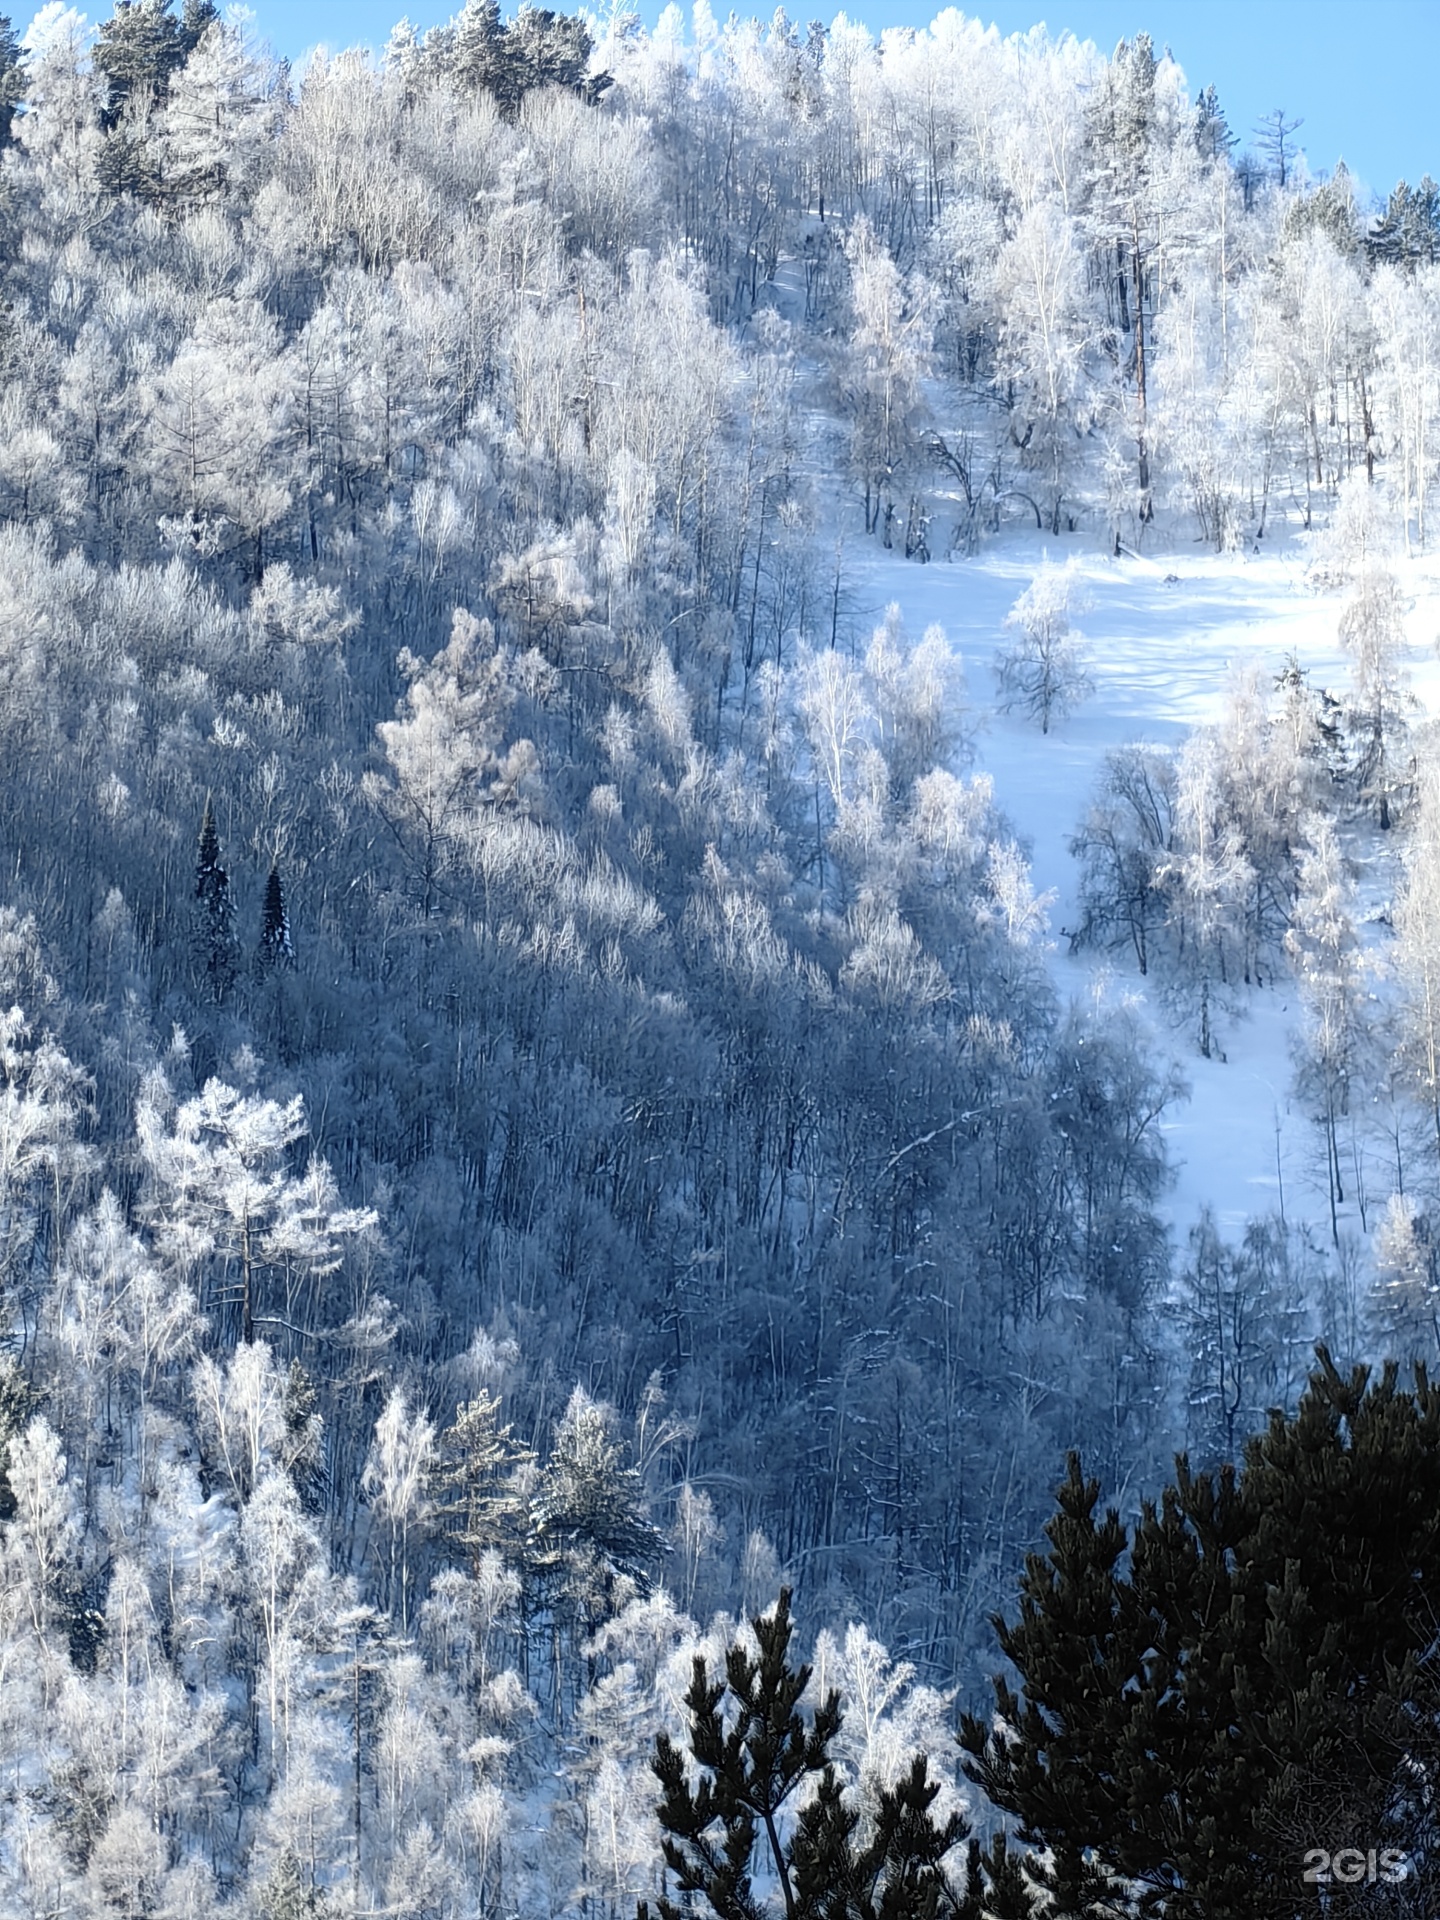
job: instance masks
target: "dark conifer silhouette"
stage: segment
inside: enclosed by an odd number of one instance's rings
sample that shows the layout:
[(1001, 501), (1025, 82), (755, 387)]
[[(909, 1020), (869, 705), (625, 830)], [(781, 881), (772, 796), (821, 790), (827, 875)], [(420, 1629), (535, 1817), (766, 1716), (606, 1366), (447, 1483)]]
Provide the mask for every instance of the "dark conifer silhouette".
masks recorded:
[(195, 898), (197, 903), (195, 941), (197, 971), (210, 998), (220, 1005), (233, 985), (236, 971), (236, 946), (233, 922), (233, 909), (228, 874), (223, 865), (211, 798), (207, 798), (200, 836), (196, 873)]
[[(1432, 1840), (1426, 1797), (1416, 1786), (1433, 1763), (1436, 1690), (1435, 1593), (1440, 1590), (1440, 1393), (1418, 1368), (1414, 1393), (1400, 1391), (1393, 1364), (1372, 1384), (1364, 1367), (1342, 1378), (1324, 1349), (1296, 1415), (1272, 1414), (1268, 1430), (1248, 1443), (1242, 1468), (1195, 1474), (1181, 1455), (1174, 1483), (1130, 1531), (1113, 1509), (1095, 1519), (1099, 1488), (1073, 1455), (1049, 1526), (1050, 1555), (1030, 1557), (1022, 1582), (1020, 1619), (997, 1623), (1001, 1648), (1021, 1676), (1020, 1692), (995, 1681), (999, 1724), (966, 1715), (962, 1733), (972, 1778), (1019, 1823), (1022, 1840), (1051, 1849), (1059, 1910), (1090, 1920), (1110, 1911), (1102, 1892), (1111, 1875), (1139, 1884), (1142, 1912), (1162, 1904), (1168, 1920), (1278, 1920), (1299, 1910), (1306, 1850), (1338, 1848), (1363, 1833), (1365, 1847), (1417, 1856)], [(1377, 1912), (1377, 1881), (1358, 1888)], [(1330, 1910), (1352, 1911), (1337, 1886)]]
[(257, 957), (257, 968), (263, 974), (293, 966), (294, 955), (290, 926), (283, 885), (277, 864), (272, 862), (268, 875), (262, 915), (262, 927)]

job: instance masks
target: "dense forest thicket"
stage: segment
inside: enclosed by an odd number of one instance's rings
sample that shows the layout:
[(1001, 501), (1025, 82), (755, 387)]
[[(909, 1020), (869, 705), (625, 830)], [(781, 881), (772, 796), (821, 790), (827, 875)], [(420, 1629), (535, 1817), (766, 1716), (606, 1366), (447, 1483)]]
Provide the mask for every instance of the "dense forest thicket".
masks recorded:
[[(917, 1745), (954, 1769), (948, 1685), (973, 1701), (993, 1660), (986, 1624), (1034, 1542), (1067, 1446), (1130, 1500), (1184, 1440), (1219, 1458), (1302, 1383), (1311, 1339), (1432, 1347), (1440, 1279), (1440, 787), (1407, 727), (1395, 548), (1424, 548), (1440, 449), (1440, 193), (1401, 186), (1380, 215), (1294, 166), (1283, 119), (1241, 160), (1218, 104), (1140, 37), (1110, 56), (1039, 32), (1007, 43), (952, 10), (916, 34), (663, 15), (654, 33), (472, 3), (445, 29), (287, 71), (205, 0), (124, 0), (96, 31), (57, 0), (0, 47), (0, 754), (0, 1459), (0, 1879), (6, 1911), (36, 1915), (627, 1913), (660, 1871), (645, 1758), (657, 1725), (679, 1732), (691, 1657), (792, 1580), (831, 1681), (863, 1707), (845, 1764), (895, 1777)], [(1321, 529), (1316, 576), (1344, 587), (1352, 694), (1237, 681), (1223, 720), (1175, 757), (1126, 749), (1076, 824), (1088, 941), (1161, 978), (1204, 1052), (1253, 980), (1293, 967), (1309, 1012), (1300, 1074), (1336, 1205), (1379, 1126), (1390, 1170), (1373, 1299), (1354, 1244), (1262, 1219), (1233, 1247), (1203, 1223), (1172, 1274), (1161, 1120), (1185, 1091), (1124, 995), (1061, 1004), (1026, 863), (987, 779), (970, 771), (968, 698), (944, 634), (854, 616), (845, 543), (965, 557), (1016, 524), (1109, 550), (1196, 533), (1222, 549), (1263, 538), (1278, 515)], [(1394, 994), (1365, 991), (1345, 851), (1366, 827), (1410, 833)], [(1018, 609), (1008, 691), (1048, 724), (1082, 676), (1053, 578)]]

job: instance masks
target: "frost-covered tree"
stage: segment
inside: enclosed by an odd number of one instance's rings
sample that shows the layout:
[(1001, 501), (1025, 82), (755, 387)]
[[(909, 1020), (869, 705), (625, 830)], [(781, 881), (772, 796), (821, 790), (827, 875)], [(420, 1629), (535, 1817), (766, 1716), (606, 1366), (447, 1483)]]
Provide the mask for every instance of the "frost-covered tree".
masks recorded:
[(297, 1420), (292, 1395), (293, 1377), (278, 1366), (271, 1348), (263, 1342), (238, 1345), (223, 1365), (203, 1354), (195, 1365), (192, 1387), (198, 1429), (213, 1479), (239, 1507), (266, 1471), (289, 1477), (314, 1449), (319, 1434), (313, 1414)]
[(86, 1505), (94, 1500), (93, 1465), (96, 1455), (115, 1448), (121, 1431), (144, 1472), (150, 1467), (151, 1443), (149, 1411), (178, 1366), (192, 1355), (199, 1330), (196, 1296), (184, 1281), (164, 1274), (139, 1238), (129, 1230), (113, 1192), (105, 1190), (93, 1212), (79, 1219), (69, 1234), (55, 1288), (46, 1304), (44, 1332), (61, 1370), (55, 1401), (77, 1463), (83, 1462)]
[(8, 1444), (6, 1474), (14, 1507), (2, 1540), (7, 1577), (23, 1604), (24, 1616), (41, 1646), (48, 1649), (58, 1627), (62, 1641), (69, 1598), (67, 1577), (73, 1568), (80, 1539), (67, 1461), (59, 1438), (43, 1415), (36, 1414)]
[(197, 1270), (203, 1278), (205, 1304), (237, 1317), (242, 1342), (253, 1342), (256, 1325), (275, 1325), (293, 1335), (297, 1318), (313, 1329), (319, 1315), (319, 1283), (341, 1266), (346, 1242), (368, 1233), (377, 1222), (373, 1211), (343, 1208), (326, 1164), (316, 1159), (304, 1175), (291, 1170), (288, 1153), (309, 1132), (301, 1095), (283, 1104), (247, 1095), (212, 1079), (195, 1099), (178, 1103), (159, 1073), (147, 1080), (136, 1116), (141, 1150), (152, 1186), (148, 1204), (162, 1252), (182, 1271)]
[(1085, 261), (1073, 220), (1055, 199), (1045, 199), (1028, 209), (997, 260), (996, 277), (1002, 312), (997, 370), (1012, 410), (1011, 433), (1029, 484), (1040, 498), (1033, 503), (1036, 519), (1056, 535), (1062, 532), (1067, 493), (1076, 483), (1075, 463), (1085, 424), (1084, 373), (1096, 326), (1086, 284)]
[(1352, 725), (1356, 736), (1355, 775), (1359, 795), (1374, 809), (1377, 823), (1383, 831), (1390, 828), (1394, 803), (1403, 783), (1402, 769), (1396, 765), (1398, 740), (1404, 726), (1404, 599), (1397, 579), (1385, 566), (1373, 563), (1362, 570), (1340, 616), (1340, 640), (1353, 661), (1355, 713)]
[(1167, 882), (1168, 860), (1175, 843), (1175, 768), (1170, 755), (1136, 745), (1108, 754), (1097, 794), (1069, 847), (1081, 863), (1082, 923), (1073, 936), (1076, 943), (1130, 948), (1142, 976), (1147, 973), (1168, 917)]
[(919, 427), (923, 377), (931, 350), (935, 312), (933, 292), (920, 274), (903, 275), (863, 215), (852, 227), (847, 247), (855, 324), (848, 356), (840, 371), (841, 388), (851, 419), (851, 464), (863, 492), (866, 532), (881, 531), (889, 547), (896, 497), (904, 486)]
[(374, 1440), (361, 1482), (371, 1501), (372, 1511), (388, 1538), (387, 1569), (387, 1600), (393, 1612), (397, 1612), (402, 1633), (410, 1627), (414, 1570), (411, 1557), (435, 1511), (431, 1488), (435, 1465), (435, 1426), (420, 1413), (411, 1415), (405, 1394), (398, 1389), (391, 1394), (376, 1424)]
[(624, 1447), (616, 1432), (614, 1412), (577, 1386), (555, 1427), (550, 1456), (538, 1480), (531, 1507), (528, 1558), (554, 1622), (552, 1683), (559, 1701), (562, 1684), (562, 1629), (577, 1641), (591, 1633), (618, 1598), (644, 1588), (665, 1547), (662, 1535), (647, 1516), (644, 1489), (637, 1468), (624, 1464)]
[(191, 208), (254, 191), (265, 170), (268, 146), (278, 125), (282, 82), (277, 64), (251, 43), (243, 25), (213, 17), (197, 37), (183, 66), (170, 79), (163, 113), (160, 151), (161, 191), (166, 197)]
[(304, 1514), (292, 1481), (281, 1469), (270, 1465), (261, 1472), (243, 1506), (238, 1530), (249, 1601), (259, 1626), (258, 1664), (264, 1699), (263, 1737), (271, 1775), (277, 1778), (287, 1772), (296, 1709), (306, 1681), (304, 1656), (309, 1614), (321, 1607), (322, 1545), (317, 1531)]
[(7, 145), (11, 142), (15, 111), (24, 99), (26, 82), (23, 46), (8, 16), (0, 16), (0, 144)]
[[(4, 1200), (0, 1221), (0, 1285), (9, 1295), (13, 1312), (18, 1290), (22, 1322), (32, 1309), (26, 1279), (35, 1277), (37, 1264), (53, 1272), (59, 1257), (62, 1235), (96, 1165), (96, 1156), (81, 1137), (92, 1090), (88, 1076), (73, 1064), (48, 1033), (33, 1047), (30, 1025), (18, 1003), (0, 1017), (0, 1194)], [(7, 923), (0, 917), (0, 935), (26, 941), (35, 929), (11, 915)]]
[(1440, 1342), (1440, 1246), (1435, 1243), (1434, 1226), (1430, 1213), (1400, 1194), (1392, 1195), (1375, 1235), (1375, 1272), (1367, 1307), (1371, 1328), (1390, 1355), (1429, 1363)]
[(1369, 305), (1376, 338), (1377, 408), (1381, 406), (1388, 430), (1392, 498), (1399, 511), (1406, 554), (1425, 544), (1427, 503), (1434, 478), (1436, 418), (1440, 371), (1435, 295), (1440, 288), (1440, 271), (1425, 266), (1414, 278), (1391, 266), (1381, 266), (1371, 284)]
[(447, 877), (480, 807), (512, 796), (533, 768), (533, 749), (523, 740), (501, 754), (502, 721), (513, 696), (506, 655), (496, 644), (490, 626), (457, 609), (448, 644), (427, 664), (406, 651), (398, 663), (410, 686), (401, 704), (402, 717), (378, 727), (391, 771), (387, 777), (370, 776), (366, 791), (403, 849), (417, 887), (422, 920), (428, 920), (441, 903)]
[(1169, 57), (1158, 58), (1148, 33), (1119, 43), (1089, 102), (1091, 171), (1088, 223), (1106, 294), (1107, 312), (1117, 336), (1119, 435), (1133, 464), (1133, 476), (1115, 502), (1127, 498), (1141, 527), (1154, 516), (1155, 451), (1150, 417), (1156, 300), (1163, 278), (1154, 273), (1155, 258), (1184, 198), (1188, 175), (1199, 163), (1186, 113), (1176, 98), (1176, 69)]
[(194, 546), (219, 548), (237, 534), (257, 582), (264, 575), (266, 535), (281, 522), (293, 504), (298, 452), (291, 437), (287, 370), (281, 357), (275, 322), (254, 299), (227, 297), (207, 301), (186, 337), (155, 377), (145, 425), (155, 488)]
[(1008, 614), (1005, 624), (1019, 636), (996, 652), (995, 667), (1003, 711), (1019, 710), (1028, 718), (1038, 721), (1043, 734), (1048, 734), (1052, 720), (1065, 717), (1092, 691), (1085, 649), (1071, 622), (1071, 615), (1084, 605), (1073, 561), (1064, 566), (1044, 564)]
[(1421, 766), (1411, 837), (1406, 852), (1404, 875), (1396, 905), (1397, 970), (1401, 999), (1401, 1062), (1405, 1075), (1426, 1112), (1436, 1154), (1440, 1157), (1440, 788), (1434, 763), (1428, 759)]
[(1296, 1086), (1321, 1130), (1333, 1241), (1339, 1242), (1338, 1209), (1353, 1178), (1342, 1160), (1354, 1128), (1352, 1105), (1358, 1109), (1363, 1095), (1367, 1023), (1359, 947), (1350, 909), (1350, 881), (1332, 823), (1316, 818), (1310, 827), (1310, 844), (1299, 856), (1299, 887), (1292, 925), (1286, 941), (1307, 1016), (1297, 1045)]
[(1197, 1458), (1234, 1461), (1271, 1404), (1292, 1404), (1303, 1380), (1310, 1333), (1301, 1269), (1294, 1258), (1287, 1236), (1277, 1222), (1251, 1221), (1238, 1247), (1226, 1245), (1208, 1211), (1191, 1232), (1188, 1258), (1180, 1278), (1180, 1298), (1189, 1366), (1188, 1415), (1191, 1449)]
[(443, 1535), (467, 1562), (472, 1576), (478, 1579), (486, 1552), (517, 1553), (523, 1543), (526, 1519), (520, 1471), (535, 1457), (516, 1440), (511, 1423), (500, 1423), (500, 1400), (484, 1389), (457, 1408), (453, 1422), (437, 1437), (431, 1496)]
[(1216, 740), (1198, 734), (1185, 743), (1177, 770), (1175, 794), (1175, 849), (1163, 871), (1174, 884), (1171, 913), (1177, 939), (1178, 980), (1198, 1016), (1197, 1040), (1203, 1057), (1210, 1058), (1215, 1046), (1215, 1014), (1244, 963), (1244, 906), (1253, 885), (1254, 871), (1239, 827), (1228, 813)]
[(928, 626), (918, 644), (905, 634), (898, 604), (887, 607), (884, 622), (874, 629), (865, 657), (868, 704), (875, 717), (875, 741), (888, 766), (891, 794), (898, 800), (910, 794), (918, 780), (938, 767), (952, 767), (965, 745), (964, 678), (960, 662), (940, 625)]

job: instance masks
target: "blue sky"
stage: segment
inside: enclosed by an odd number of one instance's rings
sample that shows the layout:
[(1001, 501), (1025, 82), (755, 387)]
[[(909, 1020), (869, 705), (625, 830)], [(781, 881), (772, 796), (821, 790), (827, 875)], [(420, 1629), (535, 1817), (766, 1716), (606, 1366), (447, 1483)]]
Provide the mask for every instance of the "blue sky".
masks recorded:
[[(1305, 121), (1298, 137), (1315, 170), (1328, 170), (1341, 155), (1359, 177), (1382, 195), (1402, 176), (1415, 182), (1427, 169), (1440, 179), (1440, 118), (1435, 105), (1440, 76), (1440, 0), (993, 0), (964, 8), (1012, 33), (1044, 19), (1053, 31), (1068, 29), (1108, 50), (1120, 38), (1145, 29), (1160, 46), (1168, 43), (1195, 90), (1214, 82), (1232, 127), (1247, 141), (1259, 116), (1278, 106)], [(395, 18), (405, 11), (422, 28), (449, 16), (462, 0), (285, 0), (279, 6), (252, 0), (259, 30), (292, 59), (316, 42), (382, 44)], [(887, 26), (925, 23), (939, 7), (902, 0), (854, 0), (848, 10), (876, 32)], [(830, 16), (834, 8), (791, 0), (791, 17)], [(662, 0), (640, 0), (647, 19), (656, 16)], [(578, 0), (549, 0), (572, 11)], [(771, 4), (739, 9), (769, 14)], [(711, 0), (718, 16), (725, 11), (722, 0)]]

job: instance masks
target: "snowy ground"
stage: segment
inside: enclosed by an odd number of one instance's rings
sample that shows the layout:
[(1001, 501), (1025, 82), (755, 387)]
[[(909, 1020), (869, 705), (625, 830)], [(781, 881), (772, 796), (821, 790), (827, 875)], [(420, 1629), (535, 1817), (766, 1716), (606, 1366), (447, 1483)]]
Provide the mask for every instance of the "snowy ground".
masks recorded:
[[(1098, 966), (1094, 956), (1071, 957), (1063, 930), (1076, 924), (1076, 865), (1066, 849), (1107, 751), (1130, 740), (1177, 746), (1192, 727), (1217, 719), (1231, 666), (1253, 660), (1272, 676), (1293, 650), (1317, 687), (1345, 688), (1350, 676), (1336, 637), (1339, 600), (1306, 587), (1307, 551), (1280, 531), (1280, 543), (1263, 556), (1218, 555), (1201, 548), (1112, 561), (1080, 537), (1005, 536), (974, 559), (918, 565), (859, 538), (847, 550), (844, 579), (862, 635), (893, 599), (912, 636), (938, 620), (964, 660), (972, 710), (985, 721), (976, 743), (976, 766), (994, 777), (997, 801), (1030, 845), (1036, 890), (1054, 889), (1052, 966), (1063, 993), (1087, 994)], [(1172, 1111), (1167, 1128), (1178, 1177), (1166, 1209), (1178, 1241), (1208, 1202), (1227, 1234), (1280, 1204), (1289, 1220), (1309, 1219), (1328, 1238), (1329, 1222), (1311, 1126), (1290, 1107), (1290, 1039), (1297, 1008), (1287, 980), (1249, 995), (1250, 1016), (1226, 1031), (1226, 1062), (1202, 1060), (1134, 970), (1113, 968), (1116, 989), (1142, 995), (1159, 1044), (1177, 1057), (1193, 1089), (1189, 1103)], [(1090, 606), (1077, 623), (1089, 643), (1095, 691), (1086, 704), (1043, 737), (1035, 724), (995, 713), (992, 656), (1004, 638), (1003, 619), (1045, 553), (1060, 561), (1077, 552)], [(1410, 682), (1423, 710), (1440, 715), (1440, 569), (1430, 562), (1400, 561), (1401, 580), (1412, 599)], [(1394, 872), (1375, 871), (1362, 879), (1362, 894), (1387, 896)], [(1345, 1223), (1354, 1232), (1361, 1224), (1353, 1206)]]

